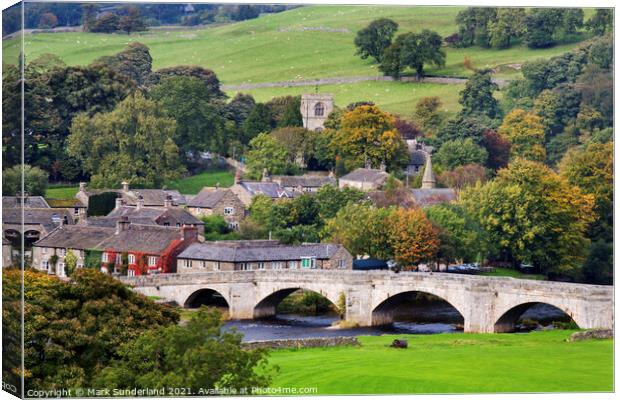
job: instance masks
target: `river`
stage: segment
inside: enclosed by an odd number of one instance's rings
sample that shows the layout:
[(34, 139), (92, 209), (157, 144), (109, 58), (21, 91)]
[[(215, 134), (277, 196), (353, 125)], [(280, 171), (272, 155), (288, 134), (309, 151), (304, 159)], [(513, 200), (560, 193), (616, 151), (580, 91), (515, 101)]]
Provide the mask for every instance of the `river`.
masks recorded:
[[(463, 332), (462, 319), (456, 310), (444, 303), (419, 306), (409, 309), (407, 315), (401, 312), (397, 314), (399, 321), (387, 326), (373, 327), (337, 328), (332, 325), (340, 319), (337, 315), (330, 315), (308, 316), (293, 314), (280, 314), (274, 317), (256, 320), (230, 320), (225, 323), (225, 329), (234, 328), (244, 335), (244, 341), (258, 341), (265, 340), (311, 338), (342, 336), (352, 336), (394, 334), (430, 334)], [(553, 307), (541, 304), (531, 308), (521, 317), (542, 321), (565, 320), (565, 314)]]

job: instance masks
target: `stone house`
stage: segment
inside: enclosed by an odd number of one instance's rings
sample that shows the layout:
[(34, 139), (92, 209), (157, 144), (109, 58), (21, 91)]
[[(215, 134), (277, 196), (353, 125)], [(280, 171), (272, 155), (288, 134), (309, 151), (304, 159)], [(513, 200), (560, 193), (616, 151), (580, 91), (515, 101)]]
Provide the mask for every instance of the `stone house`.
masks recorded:
[(264, 195), (274, 200), (284, 200), (293, 198), (296, 194), (291, 191), (284, 189), (279, 183), (268, 180), (264, 180), (260, 181), (240, 181), (234, 184), (230, 189), (244, 205), (247, 209), (250, 205), (253, 197), (259, 195)]
[(417, 141), (417, 139), (407, 139), (406, 142), (408, 148), (409, 156), (409, 163), (406, 169), (406, 174), (409, 176), (417, 176), (423, 168), (425, 164), (427, 156), (431, 154), (433, 150), (433, 147), (425, 145), (425, 144)]
[(48, 198), (47, 201), (51, 208), (58, 208), (67, 209), (71, 210), (74, 222), (76, 223), (87, 218), (87, 208), (80, 200), (76, 199), (60, 199)]
[[(100, 255), (99, 265), (102, 271), (118, 274), (126, 274), (130, 276), (159, 273), (176, 272), (176, 256), (189, 245), (197, 241), (197, 228), (185, 226), (180, 228), (151, 225), (132, 224), (127, 218), (121, 218), (116, 223), (116, 227), (86, 226), (81, 225), (63, 226), (58, 228), (34, 244), (33, 249), (33, 267), (60, 276), (66, 276), (66, 255), (70, 250), (77, 258), (77, 268), (85, 266), (87, 252), (94, 251)], [(51, 265), (53, 255), (57, 257), (55, 265)]]
[(188, 202), (187, 207), (188, 211), (199, 218), (204, 216), (219, 215), (223, 216), (231, 229), (237, 229), (240, 222), (246, 217), (246, 206), (232, 189), (227, 189), (204, 187), (197, 195)]
[(3, 237), (14, 243), (19, 242), (22, 234), (23, 234), (27, 246), (43, 237), (60, 225), (73, 225), (73, 216), (71, 211), (67, 209), (47, 208), (24, 208), (22, 217), (22, 209), (18, 208), (3, 208), (2, 215), (2, 221)]
[(22, 199), (23, 201), (23, 208), (34, 208), (38, 209), (43, 208), (50, 208), (50, 206), (46, 200), (41, 196), (2, 196), (2, 209), (16, 208), (21, 209), (22, 207)]
[(384, 185), (390, 175), (382, 169), (359, 168), (339, 178), (339, 188), (350, 187), (359, 189), (363, 191), (375, 191), (380, 189)]
[(324, 124), (328, 116), (333, 110), (334, 107), (333, 96), (329, 94), (302, 94), (300, 110), (302, 117), (303, 127), (312, 131), (320, 131), (324, 129)]
[(283, 189), (291, 192), (306, 193), (316, 193), (322, 186), (329, 185), (337, 186), (337, 180), (332, 174), (326, 175), (304, 174), (305, 175), (293, 176), (273, 176), (271, 181), (278, 183)]
[(105, 192), (115, 192), (123, 200), (123, 204), (129, 206), (137, 206), (140, 199), (143, 205), (149, 207), (164, 207), (167, 200), (172, 199), (172, 206), (184, 206), (187, 202), (185, 197), (178, 190), (158, 189), (130, 189), (128, 182), (121, 182), (121, 189), (113, 189), (87, 190), (85, 182), (79, 183), (79, 190), (75, 197), (88, 207), (89, 201), (89, 197), (95, 194), (99, 194)]
[(240, 271), (274, 269), (352, 269), (352, 256), (341, 244), (321, 243), (294, 245), (288, 245), (272, 240), (248, 240), (246, 241), (222, 241), (199, 243), (192, 244), (178, 256), (177, 273), (197, 273), (211, 271)]

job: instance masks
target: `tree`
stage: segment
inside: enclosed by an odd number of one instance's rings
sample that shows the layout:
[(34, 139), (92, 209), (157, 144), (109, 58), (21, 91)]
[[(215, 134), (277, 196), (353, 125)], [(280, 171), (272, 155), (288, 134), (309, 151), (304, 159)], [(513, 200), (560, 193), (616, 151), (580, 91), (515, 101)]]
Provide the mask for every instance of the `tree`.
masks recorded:
[(505, 169), (499, 171), (497, 178), (480, 187), (467, 189), (461, 196), (465, 209), (477, 218), (490, 244), (496, 244), (503, 259), (512, 262), (516, 265), (520, 262), (530, 262), (548, 276), (561, 276), (576, 277), (584, 260), (589, 243), (586, 232), (594, 217), (592, 210), (594, 200), (592, 195), (585, 194), (577, 187), (572, 185), (564, 178), (542, 164), (520, 158), (515, 160)]
[(489, 155), (486, 150), (474, 142), (470, 137), (466, 139), (459, 139), (451, 141), (447, 141), (443, 143), (433, 158), (437, 165), (449, 170), (453, 170), (457, 167), (469, 164), (485, 164)]
[(302, 116), (300, 111), (301, 103), (301, 96), (282, 96), (280, 97), (275, 97), (268, 101), (265, 105), (270, 111), (276, 127), (303, 127)]
[(221, 312), (203, 307), (185, 324), (164, 327), (147, 332), (124, 345), (120, 351), (121, 358), (103, 370), (96, 381), (98, 387), (126, 389), (141, 388), (164, 388), (168, 387), (187, 388), (194, 393), (207, 395), (209, 390), (220, 389), (240, 390), (251, 387), (268, 387), (273, 369), (267, 367), (266, 352), (262, 349), (246, 350), (241, 346), (242, 334), (224, 329)]
[(553, 46), (556, 42), (554, 35), (557, 29), (563, 25), (564, 21), (564, 13), (562, 9), (554, 8), (532, 8), (524, 19), (526, 30), (524, 36), (524, 40), (528, 47), (533, 48), (543, 48)]
[(119, 25), (120, 21), (118, 16), (116, 14), (109, 12), (105, 12), (95, 20), (90, 29), (91, 32), (112, 33), (119, 30)]
[(544, 144), (545, 142), (544, 127), (539, 116), (520, 109), (515, 109), (506, 116), (498, 131), (500, 135), (510, 141), (511, 145), (511, 157), (522, 157), (534, 161), (544, 161), (546, 156)]
[(227, 119), (233, 120), (238, 128), (241, 125), (247, 118), (254, 108), (256, 103), (253, 97), (249, 94), (237, 93), (235, 97), (226, 105), (226, 115)]
[(470, 7), (459, 12), (455, 20), (458, 26), (459, 30), (458, 34), (460, 39), (458, 45), (464, 47), (476, 45), (483, 47), (489, 47), (488, 24), (494, 20), (498, 9), (489, 7)]
[(487, 162), (487, 167), (493, 170), (497, 170), (506, 166), (509, 162), (511, 142), (499, 135), (498, 133), (491, 129), (486, 129), (483, 131), (481, 144), (487, 151), (488, 155)]
[(58, 24), (58, 19), (55, 14), (54, 14), (50, 12), (47, 12), (42, 14), (40, 19), (39, 22), (38, 27), (42, 29), (48, 29), (56, 27)]
[(598, 240), (590, 245), (589, 253), (582, 269), (583, 279), (586, 283), (612, 285), (613, 283), (613, 242), (606, 242), (603, 240)]
[(73, 276), (77, 266), (77, 258), (75, 254), (74, 254), (72, 250), (68, 250), (65, 257), (65, 267), (66, 275), (69, 277)]
[(446, 52), (441, 48), (442, 44), (442, 39), (440, 35), (435, 32), (426, 29), (419, 33), (408, 33), (399, 35), (394, 42), (386, 50), (383, 56), (379, 69), (385, 74), (398, 79), (406, 68), (411, 68), (415, 70), (417, 79), (424, 77), (424, 64), (430, 64), (440, 67), (445, 65)]
[(94, 64), (100, 63), (104, 64), (114, 71), (124, 75), (131, 79), (139, 85), (144, 85), (148, 80), (152, 72), (152, 58), (150, 54), (149, 49), (146, 45), (138, 42), (132, 42), (122, 51), (112, 56), (105, 56), (96, 60)]
[(414, 139), (423, 135), (422, 131), (414, 124), (406, 120), (399, 118), (401, 117), (396, 117), (394, 123), (395, 128), (403, 139), (404, 140)]
[(580, 131), (576, 127), (572, 126), (567, 128), (561, 133), (556, 135), (548, 142), (546, 147), (547, 159), (547, 165), (554, 166), (560, 161), (564, 155), (571, 147), (578, 146), (580, 143)]
[(465, 165), (459, 166), (450, 171), (441, 172), (437, 179), (439, 183), (443, 186), (460, 190), (470, 186), (474, 186), (478, 183), (483, 183), (487, 181), (487, 172), (484, 167), (478, 164), (469, 164)]
[(568, 151), (559, 164), (560, 174), (572, 185), (578, 186), (582, 192), (594, 196), (595, 202), (594, 210), (597, 217), (591, 228), (590, 236), (595, 239), (601, 238), (609, 242), (613, 241), (613, 203), (614, 183), (613, 162), (614, 158), (613, 147), (613, 141), (605, 144), (590, 144), (582, 148), (576, 147)]
[(180, 149), (180, 153), (183, 160), (190, 160), (197, 152), (210, 151), (222, 154), (228, 150), (228, 139), (224, 132), (224, 120), (221, 116), (221, 105), (218, 100), (213, 98), (204, 88), (204, 84), (199, 78), (188, 76), (173, 76), (162, 79), (159, 84), (153, 86), (150, 92), (150, 97), (162, 106), (167, 115), (176, 120), (176, 133), (174, 138)]
[(596, 12), (590, 17), (586, 23), (586, 28), (590, 31), (597, 35), (602, 35), (609, 31), (613, 31), (614, 14), (613, 9), (596, 9)]
[(221, 91), (219, 80), (216, 75), (212, 70), (197, 66), (178, 65), (173, 67), (164, 68), (153, 71), (149, 78), (148, 85), (156, 85), (164, 78), (176, 76), (194, 77), (203, 81), (206, 91), (211, 98), (222, 100), (225, 100), (227, 97), (225, 93)]
[(132, 32), (142, 31), (146, 30), (146, 26), (144, 20), (140, 14), (140, 12), (138, 8), (134, 6), (129, 6), (125, 8), (126, 15), (125, 15), (120, 18), (119, 25), (119, 29), (123, 31), (127, 32), (128, 35)]
[(366, 203), (348, 203), (337, 212), (336, 216), (328, 221), (326, 230), (330, 241), (341, 244), (354, 256), (366, 256), (382, 259), (388, 259), (392, 254), (391, 247), (388, 241), (390, 229), (388, 220), (389, 212), (387, 209), (378, 209)]
[(394, 124), (394, 117), (388, 113), (382, 112), (377, 106), (360, 106), (346, 113), (342, 117), (340, 130), (336, 132), (333, 142), (336, 150), (344, 159), (347, 167), (362, 166), (367, 163), (376, 168), (383, 163), (391, 169), (396, 169), (405, 165), (408, 161), (408, 155), (406, 145), (396, 130)]
[(90, 4), (86, 3), (86, 4), (81, 5), (82, 10), (83, 10), (82, 14), (82, 18), (81, 22), (83, 30), (86, 32), (91, 32), (92, 28), (95, 23), (98, 6), (94, 4)]
[(274, 127), (273, 116), (269, 108), (264, 103), (257, 103), (244, 122), (242, 126), (243, 134), (244, 132), (242, 143), (248, 143), (260, 133), (269, 133)]
[(305, 167), (314, 155), (315, 151), (315, 141), (317, 134), (317, 132), (310, 131), (302, 127), (285, 127), (274, 130), (270, 134), (277, 142), (283, 145), (287, 153), (287, 162), (292, 165), (298, 165), (301, 167)]
[(551, 90), (544, 90), (539, 94), (534, 103), (533, 112), (540, 116), (541, 122), (545, 128), (546, 137), (549, 138), (563, 131), (569, 123), (573, 123), (580, 109), (581, 97), (580, 93), (569, 85), (561, 85)]
[(479, 226), (460, 204), (437, 204), (424, 209), (426, 216), (437, 229), (440, 235), (440, 244), (438, 257), (441, 261), (450, 262), (454, 262), (459, 260), (467, 262), (476, 261), (482, 252), (486, 250), (482, 248), (484, 241), (481, 237), (482, 233)]
[[(25, 301), (24, 316), (24, 361), (26, 390), (50, 390), (60, 387), (70, 388), (83, 387), (92, 387), (93, 379), (111, 360), (119, 358), (121, 345), (144, 334), (147, 330), (178, 323), (178, 313), (168, 306), (156, 304), (144, 296), (137, 294), (116, 279), (91, 269), (77, 269), (69, 282), (33, 270), (5, 269), (2, 274), (3, 289), (10, 298), (19, 298), (23, 272), (23, 289)], [(16, 307), (3, 302), (3, 323), (20, 319), (21, 309), (16, 301)]]
[(124, 99), (112, 112), (97, 114), (91, 118), (83, 113), (75, 117), (71, 126), (71, 133), (68, 139), (70, 155), (80, 159), (86, 171), (92, 174), (91, 183), (94, 187), (114, 187), (124, 180), (136, 185), (161, 187), (166, 181), (180, 178), (184, 169), (179, 160), (178, 148), (173, 141), (176, 130), (176, 122), (167, 116), (158, 104), (145, 98), (138, 92)]
[(500, 116), (500, 111), (497, 100), (493, 96), (493, 92), (500, 88), (492, 80), (491, 75), (489, 70), (482, 70), (476, 72), (467, 82), (463, 91), (460, 92), (460, 97), (459, 102), (463, 107), (461, 111), (462, 115), (482, 114), (487, 116), (492, 119)]
[[(28, 195), (35, 196), (44, 196), (48, 183), (48, 174), (40, 168), (29, 165), (23, 165), (24, 192)], [(22, 165), (19, 164), (7, 169), (2, 172), (2, 192), (3, 196), (13, 196), (21, 193), (22, 189)]]
[(492, 127), (496, 123), (484, 115), (474, 115), (466, 116), (460, 113), (453, 118), (447, 121), (439, 127), (437, 135), (437, 142), (441, 143), (452, 140), (471, 138), (476, 144), (482, 143), (484, 131)]
[(488, 32), (489, 45), (492, 47), (501, 49), (510, 47), (513, 38), (517, 38), (522, 36), (524, 32), (524, 21), (526, 14), (524, 8), (498, 8), (496, 16), (493, 20), (489, 21), (487, 30)]
[(575, 86), (580, 93), (582, 102), (580, 107), (588, 106), (597, 110), (602, 114), (604, 126), (613, 126), (613, 111), (614, 107), (613, 96), (613, 71), (601, 69), (598, 65), (588, 65), (577, 79)]
[(395, 208), (390, 213), (388, 217), (389, 235), (388, 240), (393, 252), (394, 258), (399, 264), (407, 269), (409, 266), (433, 259), (439, 247), (439, 242), (438, 233), (421, 208), (413, 208), (409, 209), (401, 208)]
[(382, 18), (373, 21), (365, 28), (357, 32), (354, 43), (357, 48), (356, 55), (360, 55), (361, 59), (366, 59), (369, 57), (373, 57), (376, 61), (380, 63), (384, 52), (390, 45), (394, 34), (398, 28), (398, 24), (390, 19)]
[(287, 162), (288, 156), (286, 148), (273, 137), (266, 133), (261, 133), (250, 141), (250, 149), (247, 154), (247, 175), (254, 179), (259, 179), (265, 170), (271, 175), (285, 174), (295, 167)]
[(441, 117), (439, 110), (442, 104), (439, 97), (434, 96), (432, 97), (423, 97), (417, 102), (413, 118), (425, 131), (435, 133), (441, 122)]
[(339, 210), (346, 206), (347, 204), (360, 203), (365, 197), (365, 193), (355, 188), (347, 187), (340, 189), (334, 185), (325, 185), (318, 190), (315, 196), (317, 202), (319, 206), (319, 214), (324, 221), (335, 217)]

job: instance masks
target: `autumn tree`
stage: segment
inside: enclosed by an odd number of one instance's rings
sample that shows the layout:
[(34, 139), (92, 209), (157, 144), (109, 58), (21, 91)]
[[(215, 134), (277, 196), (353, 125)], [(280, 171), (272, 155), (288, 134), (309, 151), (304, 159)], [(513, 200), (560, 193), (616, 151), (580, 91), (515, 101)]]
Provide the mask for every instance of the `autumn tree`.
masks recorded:
[(370, 57), (374, 58), (377, 62), (381, 62), (384, 51), (390, 46), (394, 34), (398, 28), (398, 23), (386, 18), (382, 18), (373, 21), (366, 27), (357, 32), (354, 42), (357, 49), (356, 54), (360, 56), (363, 59)]
[(487, 167), (493, 170), (497, 170), (506, 166), (509, 162), (511, 143), (492, 129), (484, 129), (482, 136), (481, 144), (488, 152)]
[(176, 132), (176, 121), (167, 116), (158, 104), (145, 98), (142, 94), (136, 93), (123, 100), (112, 112), (95, 114), (92, 118), (85, 114), (81, 114), (75, 117), (71, 126), (71, 133), (68, 139), (68, 150), (71, 155), (79, 159), (83, 164), (85, 169), (92, 175), (91, 184), (95, 187), (114, 187), (124, 180), (136, 185), (161, 187), (166, 181), (179, 178), (184, 170), (179, 158), (179, 150), (173, 139)]
[(485, 183), (487, 180), (487, 172), (485, 168), (478, 164), (468, 164), (459, 166), (450, 171), (444, 171), (437, 177), (437, 181), (443, 186), (460, 190), (470, 186), (474, 186), (478, 183)]
[(410, 266), (418, 263), (432, 260), (434, 258), (439, 246), (438, 232), (426, 216), (424, 212), (421, 208), (396, 208), (390, 211), (388, 218), (388, 241), (392, 249), (394, 258), (398, 263), (406, 269)]
[(336, 133), (332, 144), (344, 159), (348, 169), (358, 166), (363, 166), (367, 163), (377, 169), (383, 162), (391, 169), (396, 169), (405, 165), (408, 161), (407, 147), (394, 125), (395, 120), (393, 116), (381, 111), (378, 107), (364, 105), (344, 114), (341, 121), (340, 128)]
[(566, 179), (540, 163), (518, 158), (505, 169), (499, 171), (497, 178), (480, 187), (470, 188), (460, 195), (466, 210), (476, 217), (490, 243), (497, 246), (502, 259), (518, 264), (520, 262), (531, 262), (546, 275), (577, 277), (587, 254), (589, 240), (586, 235), (589, 225), (594, 219), (593, 211), (594, 197), (584, 193), (577, 187), (570, 184)]
[(38, 27), (44, 29), (48, 29), (56, 27), (58, 24), (58, 19), (55, 14), (54, 14), (50, 12), (46, 12), (41, 15), (39, 22)]
[(515, 109), (506, 116), (498, 130), (500, 135), (510, 141), (511, 145), (511, 157), (522, 157), (534, 161), (544, 161), (546, 156), (545, 151), (545, 136), (544, 127), (541, 122), (541, 118), (535, 114), (529, 113), (521, 109)]

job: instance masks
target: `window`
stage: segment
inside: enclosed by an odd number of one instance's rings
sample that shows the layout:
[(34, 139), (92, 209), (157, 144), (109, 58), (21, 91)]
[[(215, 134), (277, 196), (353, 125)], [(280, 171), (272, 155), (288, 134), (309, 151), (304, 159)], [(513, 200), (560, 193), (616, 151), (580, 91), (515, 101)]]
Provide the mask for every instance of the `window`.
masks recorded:
[(316, 260), (315, 258), (305, 257), (301, 259), (301, 268), (308, 269), (315, 269), (316, 267)]
[(252, 270), (251, 265), (248, 263), (241, 263), (240, 265), (240, 269), (244, 271)]
[(260, 270), (264, 270), (265, 268), (264, 262), (258, 262), (258, 269)]
[(180, 265), (181, 267), (188, 268), (192, 268), (192, 261), (188, 259), (181, 259), (180, 261), (179, 259)]
[(108, 261), (108, 254), (107, 252), (103, 252), (102, 255), (102, 262), (107, 263)]
[(58, 249), (59, 254), (57, 255), (64, 257), (66, 254), (66, 249), (62, 248)]
[(228, 225), (229, 229), (231, 229), (235, 230), (239, 228), (239, 223), (237, 222), (230, 222)]
[(200, 261), (199, 267), (203, 269), (207, 268), (206, 267), (206, 262), (204, 261)]
[(297, 267), (297, 262), (295, 261), (289, 261), (289, 268), (292, 269), (296, 269)]
[(128, 263), (131, 264), (135, 264), (136, 260), (135, 259), (135, 255), (133, 254), (129, 254), (128, 257)]
[(119, 253), (117, 253), (115, 259), (115, 263), (118, 264), (122, 264), (122, 255)]
[(324, 107), (323, 103), (319, 102), (315, 104), (314, 109), (315, 116), (323, 116), (324, 114)]
[(344, 269), (346, 266), (345, 260), (338, 260), (338, 268), (340, 269)]
[(181, 226), (181, 223), (176, 223), (176, 226), (179, 227)]
[(46, 270), (46, 272), (49, 268), (49, 261), (45, 260), (41, 262), (41, 268), (42, 270)]
[(78, 215), (79, 213), (79, 208), (74, 208), (74, 215)]
[(213, 265), (213, 270), (215, 271), (219, 271), (220, 269), (220, 263), (219, 261), (215, 262), (214, 260)]
[(128, 269), (127, 271), (127, 275), (131, 277), (135, 276), (135, 271), (132, 269)]
[(66, 263), (62, 262), (58, 264), (58, 271), (57, 275), (60, 276), (65, 276), (65, 264)]
[(224, 210), (224, 215), (233, 215), (234, 213), (234, 207), (225, 207)]
[(170, 223), (168, 222), (164, 222), (163, 226), (170, 226)]
[(157, 262), (157, 257), (155, 256), (149, 256), (148, 259), (148, 265), (151, 266), (156, 266)]
[(277, 270), (283, 269), (282, 268), (282, 262), (272, 262), (272, 269)]

